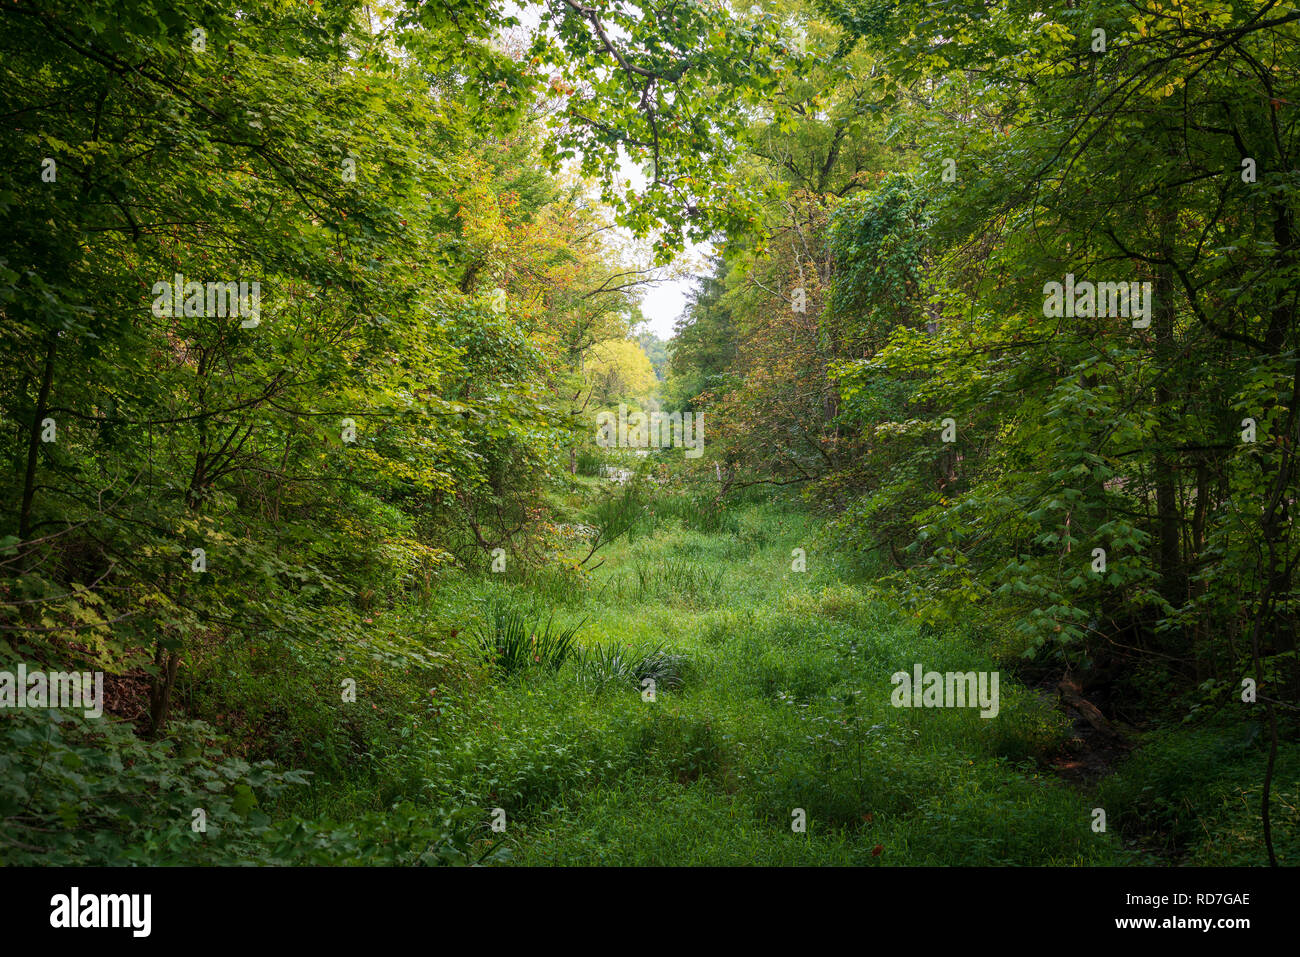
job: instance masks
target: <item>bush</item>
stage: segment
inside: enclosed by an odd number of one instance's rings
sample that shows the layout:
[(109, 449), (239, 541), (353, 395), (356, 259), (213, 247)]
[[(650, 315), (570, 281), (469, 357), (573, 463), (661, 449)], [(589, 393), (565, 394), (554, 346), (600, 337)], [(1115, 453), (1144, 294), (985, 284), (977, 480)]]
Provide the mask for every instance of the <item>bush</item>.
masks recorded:
[(479, 838), (488, 836), (476, 810), (440, 813), (405, 805), (365, 815), (341, 825), (289, 816), (275, 822), (270, 813), (291, 786), (307, 786), (308, 771), (277, 771), (269, 761), (252, 763), (224, 754), (217, 734), (204, 722), (172, 722), (169, 738), (154, 742), (139, 739), (128, 724), (108, 719), (94, 720), (54, 710), (12, 711), (0, 725), (0, 866), (34, 866), (390, 864), (464, 864), (505, 860), (506, 849)]
[[(1111, 824), (1127, 837), (1172, 852), (1188, 852), (1201, 863), (1266, 863), (1258, 810), (1268, 742), (1258, 722), (1223, 722), (1217, 725), (1209, 723), (1149, 735), (1144, 745), (1099, 786), (1099, 804), (1107, 808)], [(1279, 751), (1273, 794), (1274, 842), (1283, 863), (1294, 864), (1300, 843), (1300, 818), (1287, 804), (1286, 791), (1294, 792), (1300, 773), (1300, 748), (1285, 742)], [(1201, 846), (1231, 848), (1231, 861), (1197, 854)], [(1242, 814), (1242, 808), (1251, 808), (1251, 815)]]

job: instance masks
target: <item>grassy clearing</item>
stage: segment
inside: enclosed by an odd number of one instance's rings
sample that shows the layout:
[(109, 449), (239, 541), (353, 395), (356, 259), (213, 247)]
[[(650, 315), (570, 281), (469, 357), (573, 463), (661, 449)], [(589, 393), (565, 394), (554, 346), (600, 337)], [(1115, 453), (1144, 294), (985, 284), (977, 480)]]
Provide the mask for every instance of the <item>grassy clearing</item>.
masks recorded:
[[(561, 601), (550, 601), (552, 588), (486, 577), (449, 582), (420, 614), (416, 631), (464, 637), (464, 621), (483, 620), (504, 628), (502, 607), (514, 608), (507, 629), (517, 645), (523, 634), (565, 633), (579, 624), (576, 647), (559, 662), (547, 651), (529, 668), (527, 654), (513, 656), (511, 669), (441, 674), (441, 685), (384, 736), (389, 743), (327, 789), (333, 797), (303, 810), (342, 817), (412, 798), (441, 807), (505, 808), (508, 824), (504, 838), (519, 863), (687, 864), (692, 863), (1115, 863), (1129, 858), (1115, 840), (1089, 830), (1089, 802), (1041, 773), (1034, 760), (1058, 742), (1062, 721), (1033, 695), (1004, 680), (1000, 718), (985, 722), (972, 711), (904, 710), (889, 706), (890, 675), (920, 661), (933, 668), (992, 669), (997, 665), (972, 644), (950, 636), (924, 635), (856, 587), (841, 581), (833, 558), (820, 559), (813, 524), (803, 513), (770, 505), (751, 505), (719, 521), (692, 522), (680, 514), (656, 515), (654, 531), (614, 543), (594, 576), (569, 581)], [(791, 571), (791, 549), (808, 551), (808, 571)], [(656, 701), (643, 701), (641, 680), (656, 676)], [(440, 644), (449, 662), (461, 659), (456, 637)], [(796, 807), (806, 814), (807, 833), (791, 832)], [(703, 532), (691, 523), (728, 529)], [(396, 617), (410, 626), (411, 608)]]
[[(1034, 759), (1059, 742), (1062, 720), (1034, 696), (1004, 682), (1000, 717), (988, 722), (972, 711), (895, 709), (889, 705), (890, 675), (919, 661), (941, 670), (996, 669), (984, 652), (952, 636), (924, 635), (856, 587), (841, 582), (834, 561), (818, 561), (814, 525), (801, 513), (758, 505), (739, 510), (720, 534), (691, 529), (675, 516), (652, 535), (614, 548), (576, 611), (587, 617), (584, 642), (660, 643), (689, 664), (680, 690), (658, 690), (655, 703), (643, 701), (634, 686), (596, 699), (566, 681), (540, 678), (504, 702), (511, 731), (502, 725), (503, 746), (516, 729), (573, 722), (591, 729), (589, 741), (605, 740), (593, 758), (621, 769), (520, 815), (509, 839), (521, 863), (693, 864), (804, 864), (1117, 863), (1130, 858), (1112, 838), (1090, 831), (1090, 802), (1041, 774)], [(808, 551), (808, 571), (791, 571), (791, 549)], [(796, 807), (806, 813), (807, 833), (791, 832)]]
[[(524, 580), (509, 574), (456, 577), (441, 584), (427, 602), (375, 614), (374, 631), (419, 650), (421, 659), (343, 649), (325, 675), (319, 663), (281, 660), (258, 681), (238, 685), (242, 701), (206, 701), (204, 707), (236, 711), (258, 700), (247, 756), (298, 754), (317, 780), (281, 799), (279, 810), (327, 823), (392, 813), (469, 821), (463, 837), (475, 856), (493, 846), (517, 864), (680, 864), (1054, 865), (1159, 863), (1173, 852), (1204, 863), (1258, 863), (1259, 835), (1241, 823), (1258, 778), (1259, 746), (1230, 727), (1208, 738), (1188, 729), (1153, 742), (1091, 795), (1055, 779), (1046, 761), (1068, 733), (1067, 721), (1049, 699), (1022, 686), (990, 652), (986, 637), (921, 627), (897, 614), (821, 545), (818, 522), (795, 508), (755, 502), (718, 517), (650, 502), (642, 528), (608, 547), (602, 565), (591, 575), (560, 565)], [(919, 662), (929, 671), (1001, 671), (999, 714), (983, 720), (976, 709), (892, 708), (890, 676)], [(1295, 751), (1288, 751), (1280, 778), (1282, 846), (1294, 854)], [(387, 838), (395, 861), (415, 860), (424, 849), (395, 832)], [(358, 704), (336, 704), (338, 680), (348, 674), (358, 679)], [(287, 700), (286, 687), (311, 687), (318, 707)], [(1107, 807), (1108, 832), (1092, 831), (1092, 808)], [(792, 571), (793, 548), (807, 551), (807, 571)], [(505, 832), (489, 828), (493, 808), (506, 811)], [(791, 831), (796, 808), (806, 817), (806, 832)], [(655, 680), (655, 701), (643, 700), (644, 679)], [(211, 697), (218, 686), (209, 676), (198, 688)]]

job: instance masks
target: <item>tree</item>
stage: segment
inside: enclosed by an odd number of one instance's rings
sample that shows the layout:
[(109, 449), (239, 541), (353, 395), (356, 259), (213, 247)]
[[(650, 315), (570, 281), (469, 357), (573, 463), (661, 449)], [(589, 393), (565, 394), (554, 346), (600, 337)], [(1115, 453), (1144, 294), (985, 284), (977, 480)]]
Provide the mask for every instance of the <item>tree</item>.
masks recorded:
[(584, 373), (595, 400), (602, 404), (631, 399), (647, 399), (656, 390), (658, 382), (649, 359), (639, 343), (634, 340), (622, 339), (602, 341), (594, 349), (584, 368)]

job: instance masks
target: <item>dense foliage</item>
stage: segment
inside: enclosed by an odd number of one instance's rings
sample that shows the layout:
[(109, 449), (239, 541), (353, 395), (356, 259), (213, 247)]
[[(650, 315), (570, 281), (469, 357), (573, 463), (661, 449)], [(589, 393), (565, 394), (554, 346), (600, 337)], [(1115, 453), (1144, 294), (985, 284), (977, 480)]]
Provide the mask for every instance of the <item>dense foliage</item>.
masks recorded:
[[(1020, 2), (769, 0), (742, 12), (719, 0), (290, 2), (286, 0), (20, 0), (0, 7), (0, 214), (0, 456), (0, 665), (106, 673), (106, 719), (41, 708), (0, 715), (0, 863), (468, 863), (499, 860), (734, 861), (739, 846), (776, 861), (943, 863), (1117, 863), (1157, 850), (1205, 862), (1257, 863), (1296, 855), (1297, 541), (1292, 514), (1300, 488), (1300, 236), (1297, 232), (1300, 10), (1274, 0)], [(888, 708), (888, 674), (919, 656), (1008, 671), (1000, 721), (949, 713), (930, 722)], [(603, 447), (594, 419), (617, 408), (703, 417), (706, 457)], [(1110, 739), (1104, 770), (1144, 744), (1097, 792), (1075, 793), (1040, 778), (1080, 741), (1034, 688), (1054, 688)], [(668, 345), (640, 328), (639, 292), (690, 242), (709, 260)], [(719, 827), (634, 834), (645, 803), (659, 803)], [(1086, 810), (1108, 801), (1124, 842), (1089, 831)], [(805, 845), (788, 828), (795, 806), (816, 822)]]
[[(832, 504), (845, 546), (879, 558), (907, 608), (927, 622), (966, 622), (975, 614), (1004, 649), (1079, 676), (1085, 692), (1108, 696), (1129, 713), (1175, 720), (1208, 705), (1264, 725), (1266, 796), (1279, 743), (1294, 737), (1294, 707), (1300, 699), (1295, 571), (1300, 545), (1292, 531), (1300, 400), (1296, 149), (1300, 14), (1290, 5), (1265, 2), (926, 4), (825, 0), (818, 13), (838, 29), (815, 46), (825, 67), (785, 86), (769, 126), (752, 128), (754, 175), (783, 182), (789, 198), (767, 206), (765, 243), (733, 241), (713, 281), (684, 323), (674, 381), (716, 410), (735, 483), (806, 484), (811, 499)], [(1060, 310), (1050, 304), (1049, 283), (1146, 283), (1149, 312), (1109, 311), (1090, 291)], [(697, 343), (727, 341), (738, 351), (721, 369)], [(865, 128), (879, 145), (873, 153), (851, 148)]]

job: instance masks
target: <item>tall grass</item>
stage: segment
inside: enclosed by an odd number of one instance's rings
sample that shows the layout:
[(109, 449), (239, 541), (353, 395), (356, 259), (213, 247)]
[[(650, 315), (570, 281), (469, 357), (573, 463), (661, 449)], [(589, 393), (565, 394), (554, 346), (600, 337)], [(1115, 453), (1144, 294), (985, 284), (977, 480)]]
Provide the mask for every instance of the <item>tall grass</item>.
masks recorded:
[(623, 601), (642, 602), (652, 599), (661, 599), (693, 602), (716, 597), (721, 593), (725, 572), (720, 568), (712, 572), (702, 563), (671, 557), (660, 561), (638, 562), (629, 571), (611, 579), (606, 588), (606, 595)]
[(691, 492), (662, 496), (653, 503), (655, 520), (675, 519), (687, 528), (712, 534), (737, 534), (740, 528), (734, 508), (729, 508), (727, 502), (720, 500), (711, 492)]
[(503, 675), (509, 677), (531, 668), (556, 672), (575, 650), (577, 633), (582, 623), (566, 627), (557, 627), (549, 617), (543, 625), (517, 607), (513, 607), (500, 600), (490, 604), (487, 619), (477, 632), (478, 646), (486, 661)]
[(656, 691), (677, 689), (683, 685), (688, 656), (667, 652), (661, 642), (648, 650), (610, 642), (597, 643), (582, 649), (577, 656), (576, 671), (581, 684), (599, 694), (612, 687), (619, 686), (642, 688), (644, 679), (654, 680)]

